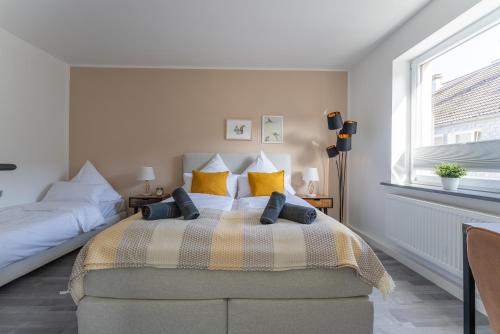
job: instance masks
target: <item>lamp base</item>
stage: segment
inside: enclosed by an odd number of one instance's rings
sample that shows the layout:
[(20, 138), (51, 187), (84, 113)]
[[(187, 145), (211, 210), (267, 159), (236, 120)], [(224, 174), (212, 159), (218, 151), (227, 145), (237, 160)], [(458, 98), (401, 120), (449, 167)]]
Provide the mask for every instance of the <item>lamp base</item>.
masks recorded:
[(316, 196), (315, 191), (315, 189), (313, 181), (309, 181), (307, 186), (308, 192), (307, 196), (310, 197), (314, 197)]
[(141, 194), (144, 196), (151, 196), (151, 190), (149, 181), (146, 180), (144, 186), (145, 184), (145, 191)]

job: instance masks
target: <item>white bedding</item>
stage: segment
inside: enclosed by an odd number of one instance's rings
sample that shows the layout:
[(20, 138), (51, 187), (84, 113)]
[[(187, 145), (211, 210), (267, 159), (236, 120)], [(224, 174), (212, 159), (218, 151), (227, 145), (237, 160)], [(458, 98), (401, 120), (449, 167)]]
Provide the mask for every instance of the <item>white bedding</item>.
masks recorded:
[(99, 204), (99, 208), (104, 218), (107, 218), (115, 215), (121, 213), (119, 212), (125, 211), (125, 206), (124, 201), (125, 200), (122, 199), (115, 201), (104, 201), (100, 203)]
[(0, 209), (0, 268), (62, 243), (80, 234), (92, 230), (105, 222), (99, 207), (83, 202), (46, 202), (41, 202), (4, 208)]
[[(267, 204), (269, 200), (269, 196), (259, 196), (255, 197), (246, 197), (235, 200), (233, 207), (234, 210), (241, 209), (251, 208), (258, 209), (264, 209)], [(312, 207), (311, 205), (302, 199), (294, 195), (290, 194), (286, 194), (286, 203), (304, 206), (308, 207)]]
[[(196, 207), (200, 209), (205, 208), (212, 208), (226, 211), (237, 210), (248, 208), (260, 209), (264, 209), (269, 199), (269, 196), (247, 197), (235, 199), (225, 196), (221, 196), (198, 193), (188, 193)], [(286, 197), (286, 202), (288, 203), (310, 207), (312, 207), (310, 204), (295, 195), (287, 194)], [(166, 202), (172, 202), (174, 198), (169, 198), (163, 201)]]
[[(234, 199), (230, 197), (224, 196), (213, 195), (200, 193), (189, 193), (189, 197), (190, 196), (193, 202), (198, 209), (206, 208), (210, 208), (219, 209), (225, 211), (230, 211), (233, 205)], [(171, 197), (163, 201), (166, 202), (171, 202), (175, 200)]]

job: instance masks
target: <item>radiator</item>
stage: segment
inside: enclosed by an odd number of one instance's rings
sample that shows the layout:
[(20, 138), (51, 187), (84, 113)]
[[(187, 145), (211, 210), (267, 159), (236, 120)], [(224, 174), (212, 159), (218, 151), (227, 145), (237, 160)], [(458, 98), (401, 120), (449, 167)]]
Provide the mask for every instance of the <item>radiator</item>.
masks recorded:
[(483, 222), (500, 223), (500, 217), (483, 213), (416, 199), (404, 196), (390, 194), (386, 194), (386, 235), (391, 241), (412, 254), (456, 277), (462, 277), (462, 223)]

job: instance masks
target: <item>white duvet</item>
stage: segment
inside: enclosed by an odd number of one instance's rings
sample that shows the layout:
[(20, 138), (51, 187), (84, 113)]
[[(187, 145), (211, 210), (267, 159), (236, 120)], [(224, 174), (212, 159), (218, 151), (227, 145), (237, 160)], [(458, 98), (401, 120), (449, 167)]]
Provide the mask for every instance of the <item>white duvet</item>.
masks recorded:
[(104, 218), (99, 208), (93, 205), (81, 202), (52, 202), (44, 201), (36, 203), (21, 205), (0, 209), (0, 268), (60, 244), (83, 233), (91, 230), (103, 224)]
[[(241, 209), (246, 209), (250, 208), (257, 209), (264, 209), (269, 201), (270, 196), (259, 196), (255, 197), (246, 197), (235, 200), (232, 208), (236, 210)], [(286, 203), (304, 206), (311, 207), (311, 205), (302, 199), (294, 195), (288, 194), (286, 196)]]
[[(226, 211), (246, 209), (250, 208), (257, 209), (264, 209), (269, 199), (269, 196), (247, 197), (235, 199), (225, 196), (221, 196), (197, 193), (188, 193), (196, 207), (200, 209), (205, 208), (212, 208)], [(310, 207), (312, 206), (302, 199), (294, 195), (288, 194), (286, 196), (286, 202), (288, 203)], [(174, 198), (169, 198), (164, 201), (167, 202), (172, 202)]]
[[(198, 193), (189, 193), (189, 195), (192, 200), (194, 204), (198, 209), (209, 208), (219, 209), (225, 211), (230, 211), (233, 205), (234, 199), (230, 197)], [(171, 197), (163, 201), (166, 202), (171, 202), (175, 200)]]

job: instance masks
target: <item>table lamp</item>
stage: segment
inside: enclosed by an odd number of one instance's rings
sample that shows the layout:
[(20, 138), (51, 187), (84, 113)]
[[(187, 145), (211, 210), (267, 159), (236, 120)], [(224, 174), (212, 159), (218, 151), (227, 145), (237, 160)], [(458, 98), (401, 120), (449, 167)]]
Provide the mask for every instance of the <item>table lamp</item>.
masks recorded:
[(314, 183), (312, 182), (319, 181), (319, 177), (318, 170), (317, 168), (307, 168), (303, 173), (303, 180), (308, 183), (307, 187), (308, 191), (308, 196), (312, 197), (316, 196), (315, 191)]
[(155, 174), (153, 168), (154, 167), (143, 166), (139, 171), (137, 178), (138, 181), (144, 181), (145, 183), (145, 191), (143, 195), (150, 195), (150, 185), (149, 181), (155, 180)]

